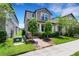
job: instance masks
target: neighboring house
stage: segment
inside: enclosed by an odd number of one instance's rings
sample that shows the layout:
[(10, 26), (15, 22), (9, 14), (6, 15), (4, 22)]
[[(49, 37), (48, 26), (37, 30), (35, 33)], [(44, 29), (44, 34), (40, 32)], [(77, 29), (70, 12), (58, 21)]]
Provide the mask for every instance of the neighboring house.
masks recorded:
[(16, 33), (17, 35), (17, 33), (19, 29), (18, 25), (19, 27), (19, 22), (15, 14), (16, 13), (10, 12), (8, 12), (8, 11), (4, 9), (0, 9), (0, 13), (5, 13), (5, 16), (2, 16), (5, 18), (1, 19), (0, 17), (0, 30), (5, 30), (7, 32), (7, 36), (9, 37), (13, 37)]
[(24, 21), (25, 30), (28, 31), (28, 21), (32, 19), (33, 17), (36, 18), (37, 22), (38, 20), (38, 28), (39, 26), (38, 31), (40, 32), (44, 32), (44, 27), (45, 21), (50, 20), (52, 23), (52, 33), (54, 31), (58, 31), (58, 26), (56, 22), (57, 21), (52, 20), (51, 15), (52, 17), (52, 14), (49, 10), (45, 8), (40, 8), (42, 9), (38, 9), (33, 12), (31, 11), (26, 10), (25, 12), (25, 16)]
[[(38, 25), (39, 29), (38, 27), (39, 32), (44, 32), (44, 27), (45, 21), (50, 20), (52, 23), (52, 32), (59, 32), (60, 30), (60, 28), (58, 23), (58, 19), (56, 18), (53, 19), (51, 18), (52, 14), (49, 10), (45, 8), (40, 8), (42, 9), (38, 9), (33, 12), (31, 11), (27, 11), (26, 9), (25, 14), (24, 22), (25, 30), (26, 31), (28, 31), (28, 21), (32, 19), (33, 17), (36, 18), (37, 22), (38, 20)], [(72, 19), (76, 20), (76, 18), (72, 15), (74, 14), (70, 14), (62, 16), (61, 16), (63, 20), (64, 18), (68, 20), (74, 20)], [(67, 29), (63, 28), (61, 30), (64, 34), (66, 31), (66, 30)]]
[[(67, 15), (63, 15), (61, 16), (63, 20), (64, 19), (69, 20), (70, 24), (73, 23), (74, 26), (75, 25), (75, 23), (79, 22), (77, 20), (72, 13), (71, 13)], [(61, 31), (63, 35), (67, 32), (67, 30), (65, 26), (64, 26)], [(73, 29), (74, 27), (73, 25)], [(73, 20), (73, 21), (72, 22), (72, 20)], [(67, 24), (67, 23), (66, 22), (66, 24)]]

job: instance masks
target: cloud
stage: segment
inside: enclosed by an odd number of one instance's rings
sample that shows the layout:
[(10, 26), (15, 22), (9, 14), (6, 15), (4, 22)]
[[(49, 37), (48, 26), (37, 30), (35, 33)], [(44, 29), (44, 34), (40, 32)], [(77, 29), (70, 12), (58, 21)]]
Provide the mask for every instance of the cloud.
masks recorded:
[(60, 13), (62, 9), (61, 6), (63, 4), (51, 4), (49, 8), (51, 11), (58, 13)]
[[(50, 10), (56, 14), (59, 14), (58, 15), (59, 17), (60, 15), (63, 16), (67, 15), (71, 13), (73, 13), (76, 18), (79, 19), (79, 4), (75, 3), (77, 4), (73, 3), (68, 3), (64, 4), (51, 4), (49, 8)], [(57, 15), (56, 15), (56, 16), (57, 16)]]
[(62, 4), (57, 4), (59, 3), (55, 4), (51, 4), (49, 7), (50, 12), (51, 11), (53, 15), (52, 18), (60, 16), (60, 15), (62, 11), (62, 7), (60, 7), (64, 5)]
[(65, 8), (70, 7), (75, 7), (79, 6), (79, 3), (67, 3), (65, 7)]
[(19, 24), (20, 29), (21, 28), (24, 28), (24, 24)]
[(76, 16), (79, 16), (79, 12), (78, 14), (79, 10), (79, 6), (77, 7), (69, 7), (65, 9), (64, 8), (61, 14), (61, 16), (64, 16), (69, 14), (72, 13)]

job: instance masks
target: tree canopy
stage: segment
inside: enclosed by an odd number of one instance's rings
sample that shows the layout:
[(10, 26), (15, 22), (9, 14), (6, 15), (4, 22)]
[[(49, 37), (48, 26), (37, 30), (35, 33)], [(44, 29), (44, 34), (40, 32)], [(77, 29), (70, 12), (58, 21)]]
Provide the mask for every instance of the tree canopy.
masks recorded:
[(31, 32), (33, 34), (37, 32), (38, 32), (38, 27), (37, 20), (34, 18), (33, 18), (29, 20), (28, 23), (28, 28), (29, 32)]
[(45, 26), (45, 33), (50, 34), (52, 31), (52, 25), (51, 21), (47, 20), (49, 21), (46, 21)]
[(9, 3), (1, 3), (0, 6), (0, 8), (7, 10), (9, 12), (14, 12), (14, 9), (13, 9), (11, 4)]

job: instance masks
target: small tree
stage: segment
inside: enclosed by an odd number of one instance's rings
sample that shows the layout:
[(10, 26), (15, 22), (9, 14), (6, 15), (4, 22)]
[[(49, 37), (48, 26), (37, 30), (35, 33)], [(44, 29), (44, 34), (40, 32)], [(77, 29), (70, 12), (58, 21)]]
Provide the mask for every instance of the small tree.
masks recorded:
[(48, 39), (48, 35), (52, 32), (52, 25), (51, 21), (46, 21), (45, 26), (45, 33)]
[(30, 19), (30, 21), (28, 23), (28, 31), (32, 33), (32, 34), (36, 34), (34, 33), (38, 32), (38, 27), (37, 20), (34, 18)]

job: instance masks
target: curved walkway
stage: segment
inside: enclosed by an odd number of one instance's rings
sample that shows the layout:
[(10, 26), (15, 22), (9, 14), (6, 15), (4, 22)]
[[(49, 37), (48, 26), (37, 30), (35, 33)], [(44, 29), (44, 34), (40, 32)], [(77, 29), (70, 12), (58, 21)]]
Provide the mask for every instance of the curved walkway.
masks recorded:
[(49, 47), (38, 50), (30, 52), (24, 54), (18, 55), (21, 56), (67, 56), (71, 55), (76, 52), (79, 51), (79, 40), (75, 40), (75, 41), (70, 42), (57, 45), (56, 45)]

